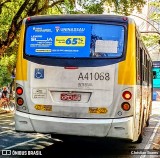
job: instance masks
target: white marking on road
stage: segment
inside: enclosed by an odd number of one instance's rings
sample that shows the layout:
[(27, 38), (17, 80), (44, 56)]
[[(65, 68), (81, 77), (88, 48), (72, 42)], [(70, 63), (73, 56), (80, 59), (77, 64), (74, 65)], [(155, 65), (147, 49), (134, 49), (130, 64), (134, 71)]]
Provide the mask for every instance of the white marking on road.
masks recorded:
[[(154, 129), (153, 133), (150, 138), (144, 149), (146, 150), (151, 148), (150, 147), (153, 142), (153, 140), (158, 129), (160, 125), (160, 119), (158, 123), (157, 123), (155, 128)], [(141, 155), (140, 158), (144, 158), (148, 155)]]
[(33, 139), (20, 143), (19, 143), (15, 145), (10, 146), (3, 149), (2, 150), (12, 149), (13, 148), (27, 143), (31, 142), (40, 138), (45, 137), (42, 135), (38, 136), (37, 138)]
[(12, 131), (13, 133), (13, 130), (5, 130), (7, 131), (0, 132), (0, 134), (7, 133), (7, 132), (11, 132)]

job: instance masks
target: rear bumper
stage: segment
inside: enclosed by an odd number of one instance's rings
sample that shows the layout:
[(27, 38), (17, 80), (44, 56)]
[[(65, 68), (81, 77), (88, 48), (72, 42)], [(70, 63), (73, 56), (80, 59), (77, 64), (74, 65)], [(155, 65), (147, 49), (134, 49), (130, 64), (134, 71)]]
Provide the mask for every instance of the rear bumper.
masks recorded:
[(16, 111), (15, 116), (15, 127), (16, 131), (30, 132), (34, 132), (52, 134), (56, 133), (57, 134), (73, 135), (82, 136), (86, 136), (105, 137), (111, 137), (128, 139), (133, 140), (133, 117), (130, 117), (118, 119), (81, 119), (61, 118), (44, 116), (22, 113), (23, 112)]

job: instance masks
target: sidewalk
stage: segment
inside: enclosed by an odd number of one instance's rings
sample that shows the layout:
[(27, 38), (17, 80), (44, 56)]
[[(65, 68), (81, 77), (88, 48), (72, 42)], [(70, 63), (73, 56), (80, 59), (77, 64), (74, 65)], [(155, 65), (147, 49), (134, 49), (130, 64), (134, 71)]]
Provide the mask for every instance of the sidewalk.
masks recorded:
[(151, 114), (156, 116), (155, 119), (156, 123), (157, 121), (157, 126), (155, 128), (155, 133), (156, 131), (155, 136), (154, 138), (152, 143), (151, 141), (151, 145), (150, 149), (152, 149), (156, 151), (160, 151), (160, 101), (153, 101), (152, 104), (153, 104), (152, 107), (154, 108), (152, 108), (154, 112)]

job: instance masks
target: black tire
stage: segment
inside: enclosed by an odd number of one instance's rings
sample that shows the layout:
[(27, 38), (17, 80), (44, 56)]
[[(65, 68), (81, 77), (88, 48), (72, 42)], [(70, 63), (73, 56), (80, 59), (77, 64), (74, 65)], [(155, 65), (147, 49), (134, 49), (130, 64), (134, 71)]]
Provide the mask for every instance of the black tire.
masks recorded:
[(143, 118), (141, 126), (141, 132), (139, 136), (137, 141), (134, 143), (142, 143), (143, 139), (143, 130), (144, 118), (144, 111), (143, 113), (142, 120)]
[(142, 131), (139, 136), (137, 141), (134, 143), (142, 143), (143, 139), (143, 136)]

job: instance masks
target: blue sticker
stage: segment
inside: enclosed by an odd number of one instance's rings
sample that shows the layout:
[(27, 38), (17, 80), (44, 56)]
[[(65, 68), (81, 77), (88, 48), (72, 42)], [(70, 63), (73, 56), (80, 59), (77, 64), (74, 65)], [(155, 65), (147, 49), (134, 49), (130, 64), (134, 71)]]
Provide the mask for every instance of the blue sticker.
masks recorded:
[(44, 69), (35, 68), (37, 69), (35, 69), (35, 73), (34, 77), (37, 79), (43, 79), (44, 77)]

